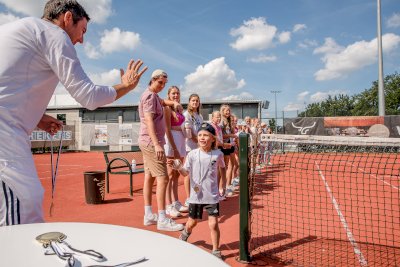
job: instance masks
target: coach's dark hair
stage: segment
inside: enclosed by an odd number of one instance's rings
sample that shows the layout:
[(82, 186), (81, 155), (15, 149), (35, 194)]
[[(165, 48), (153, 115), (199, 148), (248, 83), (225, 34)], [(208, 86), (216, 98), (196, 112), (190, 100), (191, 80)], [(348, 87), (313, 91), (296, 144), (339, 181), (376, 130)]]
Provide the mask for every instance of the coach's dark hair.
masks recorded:
[(50, 0), (46, 3), (43, 14), (42, 19), (46, 19), (52, 21), (68, 11), (72, 12), (72, 16), (74, 24), (75, 24), (79, 21), (84, 18), (86, 18), (88, 22), (90, 21), (90, 17), (89, 16), (85, 10), (77, 1), (73, 0)]

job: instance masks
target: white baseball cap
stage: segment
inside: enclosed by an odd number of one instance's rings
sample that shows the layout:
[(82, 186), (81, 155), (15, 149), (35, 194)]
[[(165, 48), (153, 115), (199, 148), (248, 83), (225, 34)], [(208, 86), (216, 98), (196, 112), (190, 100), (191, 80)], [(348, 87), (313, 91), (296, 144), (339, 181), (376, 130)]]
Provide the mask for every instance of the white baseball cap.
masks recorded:
[(167, 73), (163, 70), (159, 69), (157, 69), (154, 71), (153, 72), (151, 76), (152, 79), (160, 76), (164, 76), (166, 78), (168, 77)]

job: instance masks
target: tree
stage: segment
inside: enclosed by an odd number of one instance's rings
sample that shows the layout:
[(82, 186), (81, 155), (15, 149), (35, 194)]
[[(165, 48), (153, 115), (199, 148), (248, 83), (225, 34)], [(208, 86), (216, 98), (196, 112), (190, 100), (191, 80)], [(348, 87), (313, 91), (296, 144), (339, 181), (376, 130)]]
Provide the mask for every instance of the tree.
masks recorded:
[[(366, 89), (362, 92), (351, 97), (347, 95), (330, 96), (326, 99), (320, 102), (310, 104), (307, 106), (305, 111), (300, 113), (298, 117), (303, 117), (307, 116), (312, 117), (348, 116), (378, 116), (378, 81), (373, 81), (371, 89)], [(391, 75), (387, 75), (384, 80), (385, 88), (385, 111), (386, 115), (400, 115), (400, 76), (397, 72)]]
[(273, 118), (269, 120), (269, 126), (274, 133), (275, 133), (276, 124), (276, 120)]
[[(378, 81), (374, 81), (371, 88), (363, 91), (361, 94), (355, 96), (355, 104), (353, 112), (353, 116), (367, 116), (378, 115)], [(397, 72), (393, 74), (385, 76), (384, 82), (385, 92), (385, 115), (400, 115), (400, 76)]]
[(320, 117), (343, 116), (350, 116), (352, 110), (354, 106), (353, 102), (354, 102), (352, 98), (346, 95), (342, 94), (337, 96), (330, 96), (325, 100), (318, 103), (311, 103), (306, 107), (306, 111), (299, 114), (300, 117), (306, 117), (304, 116), (315, 117)]

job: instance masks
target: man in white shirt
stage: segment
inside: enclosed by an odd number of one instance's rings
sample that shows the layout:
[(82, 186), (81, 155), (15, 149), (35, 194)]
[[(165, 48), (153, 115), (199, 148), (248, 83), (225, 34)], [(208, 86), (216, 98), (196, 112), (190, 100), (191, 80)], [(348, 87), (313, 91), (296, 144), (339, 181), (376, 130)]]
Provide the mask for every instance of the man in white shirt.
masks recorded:
[(62, 127), (62, 123), (44, 113), (58, 82), (62, 83), (75, 100), (79, 102), (82, 106), (91, 110), (103, 105), (111, 103), (136, 87), (147, 66), (140, 70), (143, 62), (130, 60), (126, 71), (121, 69), (121, 83), (111, 87), (95, 85), (89, 78), (83, 70), (74, 47), (75, 43), (83, 43), (83, 37), (87, 29), (87, 24), (90, 19), (88, 15), (81, 5), (74, 0), (49, 0), (46, 5), (42, 19), (34, 18), (24, 18), (17, 21), (0, 26), (0, 59), (0, 118), (0, 226), (8, 225), (43, 222), (42, 206), (43, 194), (43, 189), (37, 175), (30, 148), (29, 135), (36, 126), (51, 134), (55, 134)]

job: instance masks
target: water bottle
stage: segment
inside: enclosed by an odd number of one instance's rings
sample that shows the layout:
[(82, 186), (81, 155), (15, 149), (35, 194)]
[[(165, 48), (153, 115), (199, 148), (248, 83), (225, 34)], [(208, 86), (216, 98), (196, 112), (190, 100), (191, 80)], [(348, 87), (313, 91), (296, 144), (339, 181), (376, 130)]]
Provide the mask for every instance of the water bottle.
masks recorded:
[(132, 159), (131, 164), (131, 168), (133, 173), (134, 172), (136, 167), (136, 163), (135, 159)]
[(192, 136), (191, 126), (190, 122), (186, 121), (184, 126), (185, 128), (185, 132), (186, 138), (191, 138)]

